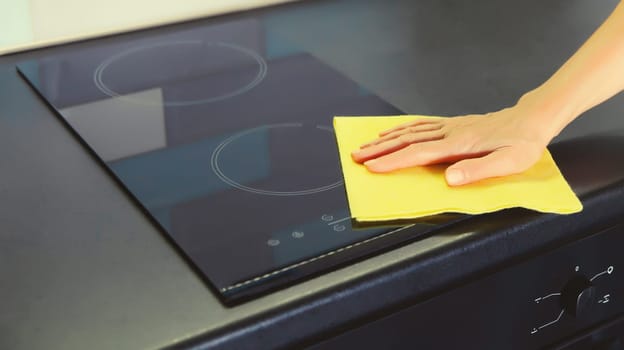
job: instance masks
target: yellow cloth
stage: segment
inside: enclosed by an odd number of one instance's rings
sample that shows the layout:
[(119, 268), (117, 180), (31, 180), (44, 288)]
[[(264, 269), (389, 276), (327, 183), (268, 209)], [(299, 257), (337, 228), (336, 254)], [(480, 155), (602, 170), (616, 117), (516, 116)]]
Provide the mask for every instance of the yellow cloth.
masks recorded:
[(475, 214), (490, 212), (512, 207), (522, 207), (539, 211), (566, 214), (582, 211), (582, 205), (561, 174), (548, 150), (538, 163), (523, 173), (485, 180), (472, 184), (456, 187), (447, 186), (444, 176), (445, 165), (439, 165), (410, 168), (384, 174), (371, 173), (363, 165), (355, 163), (351, 157), (351, 151), (358, 149), (360, 145), (376, 138), (379, 132), (422, 116), (387, 116), (382, 117), (334, 117), (334, 125), (351, 215), (356, 220), (362, 222), (417, 218), (447, 212)]

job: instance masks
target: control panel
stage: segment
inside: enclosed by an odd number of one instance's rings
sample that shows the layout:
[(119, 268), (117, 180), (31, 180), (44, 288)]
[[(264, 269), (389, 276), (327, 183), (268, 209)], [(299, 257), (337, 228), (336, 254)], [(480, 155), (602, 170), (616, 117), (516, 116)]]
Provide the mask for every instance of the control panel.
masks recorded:
[[(533, 327), (529, 333), (533, 335), (548, 327), (555, 326), (562, 318), (566, 313), (574, 318), (582, 320), (588, 317), (594, 309), (611, 302), (613, 291), (610, 290), (609, 283), (600, 283), (608, 278), (613, 278), (614, 268), (613, 264), (609, 266), (604, 270), (599, 272), (590, 277), (580, 272), (582, 268), (578, 265), (574, 267), (574, 273), (563, 287), (558, 291), (550, 292), (533, 300), (537, 304), (553, 303), (558, 305), (557, 315), (540, 325)], [(605, 288), (601, 288), (604, 284)]]
[(495, 272), (483, 277), (473, 279), (463, 286), (452, 288), (433, 297), (351, 330), (315, 346), (314, 350), (353, 348), (432, 349), (504, 349), (508, 350), (547, 349), (567, 350), (588, 349), (618, 349), (624, 328), (624, 259), (624, 225), (619, 225), (547, 251), (530, 256), (510, 266), (502, 266)]

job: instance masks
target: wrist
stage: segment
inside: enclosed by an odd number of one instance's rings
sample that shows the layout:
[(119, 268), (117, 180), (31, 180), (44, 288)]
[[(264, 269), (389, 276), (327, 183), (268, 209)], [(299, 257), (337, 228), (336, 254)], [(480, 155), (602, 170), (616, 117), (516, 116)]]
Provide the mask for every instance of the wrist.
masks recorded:
[(525, 94), (519, 99), (515, 107), (521, 112), (521, 118), (526, 118), (528, 123), (533, 126), (533, 129), (536, 134), (546, 145), (564, 129), (574, 119), (579, 115), (574, 110), (571, 103), (561, 96), (548, 90), (545, 86), (541, 86)]

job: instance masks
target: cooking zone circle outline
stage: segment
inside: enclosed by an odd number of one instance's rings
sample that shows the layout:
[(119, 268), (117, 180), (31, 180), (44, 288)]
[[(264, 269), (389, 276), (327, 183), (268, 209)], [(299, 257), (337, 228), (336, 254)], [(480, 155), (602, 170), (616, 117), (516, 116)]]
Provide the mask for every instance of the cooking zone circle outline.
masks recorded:
[[(166, 42), (142, 46), (126, 50), (110, 57), (101, 63), (96, 69), (93, 76), (94, 83), (99, 90), (110, 97), (119, 98), (137, 103), (146, 104), (155, 104), (169, 106), (188, 106), (216, 102), (240, 95), (252, 89), (260, 83), (265, 77), (267, 73), (267, 63), (259, 54), (252, 50), (238, 45), (222, 42), (204, 42), (197, 40), (186, 41)], [(114, 62), (125, 57), (146, 49), (170, 46), (173, 45), (202, 45), (212, 47), (224, 47), (244, 54), (252, 58), (258, 64), (258, 70), (254, 78), (244, 86), (230, 92), (207, 98), (194, 100), (182, 101), (165, 101), (157, 103), (152, 103), (124, 95), (117, 92), (112, 89), (105, 84), (102, 78), (107, 68)]]
[[(259, 189), (244, 185), (229, 178), (222, 170), (219, 165), (219, 158), (223, 149), (232, 142), (242, 137), (255, 132), (272, 128), (293, 127), (303, 127), (303, 123), (283, 123), (279, 124), (274, 124), (266, 125), (246, 130), (242, 132), (233, 135), (225, 140), (216, 147), (211, 156), (211, 167), (213, 171), (222, 181), (231, 186), (248, 192), (265, 195), (282, 196), (294, 196), (314, 194), (332, 189), (343, 185), (343, 180), (341, 179), (328, 185), (314, 188), (296, 191), (278, 191)], [(334, 133), (332, 128), (320, 125), (316, 125), (317, 130), (318, 129)]]

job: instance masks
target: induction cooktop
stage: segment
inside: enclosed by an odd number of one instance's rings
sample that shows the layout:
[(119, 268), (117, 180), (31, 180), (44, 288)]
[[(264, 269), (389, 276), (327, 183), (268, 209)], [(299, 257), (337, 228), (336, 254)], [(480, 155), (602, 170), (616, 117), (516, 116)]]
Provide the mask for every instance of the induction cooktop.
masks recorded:
[(442, 224), (433, 222), (383, 227), (357, 227), (350, 218), (332, 125), (333, 115), (396, 115), (402, 112), (308, 52), (266, 30), (261, 18), (238, 18), (213, 25), (133, 39), (117, 38), (111, 43), (69, 48), (56, 55), (18, 64), (18, 71), (147, 214), (227, 305), (248, 299), (413, 240), (438, 228)]

